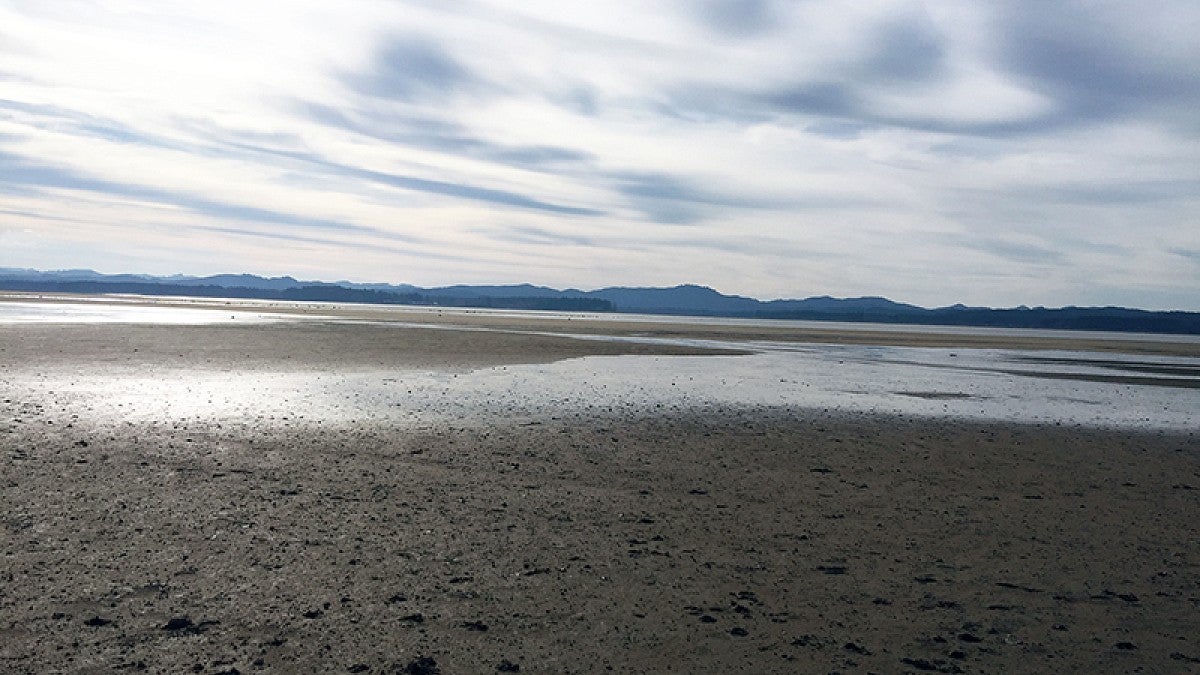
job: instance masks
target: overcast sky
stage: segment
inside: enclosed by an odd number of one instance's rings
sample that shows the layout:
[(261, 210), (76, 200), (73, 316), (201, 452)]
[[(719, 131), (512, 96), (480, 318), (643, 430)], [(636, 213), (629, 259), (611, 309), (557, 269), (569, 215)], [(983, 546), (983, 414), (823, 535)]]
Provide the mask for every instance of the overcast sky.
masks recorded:
[(925, 305), (1108, 304), (1200, 310), (1200, 7), (1195, 0), (1134, 2), (1014, 0), (995, 2), (671, 0), (620, 3), (462, 0), (289, 2), (0, 0), (0, 266), (185, 274), (229, 272), (420, 284), (532, 282), (561, 288), (696, 283), (758, 298), (878, 295)]

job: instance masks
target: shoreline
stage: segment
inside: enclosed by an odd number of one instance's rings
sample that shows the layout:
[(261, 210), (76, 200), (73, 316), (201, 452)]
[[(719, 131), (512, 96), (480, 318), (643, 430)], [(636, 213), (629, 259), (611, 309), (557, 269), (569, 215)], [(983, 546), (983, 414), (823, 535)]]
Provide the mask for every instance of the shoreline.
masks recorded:
[(818, 322), (800, 322), (724, 319), (709, 321), (701, 317), (583, 314), (574, 317), (558, 312), (343, 304), (160, 297), (51, 294), (7, 292), (2, 295), (3, 301), (65, 304), (85, 302), (90, 304), (204, 310), (216, 313), (233, 310), (267, 313), (315, 322), (324, 320), (374, 322), (384, 325), (424, 324), (469, 329), (480, 328), (500, 332), (538, 333), (726, 341), (794, 342), (811, 344), (1084, 351), (1200, 358), (1200, 336), (1110, 333), (1101, 338), (1092, 332), (1050, 331), (943, 326), (913, 326), (840, 323), (825, 327)]

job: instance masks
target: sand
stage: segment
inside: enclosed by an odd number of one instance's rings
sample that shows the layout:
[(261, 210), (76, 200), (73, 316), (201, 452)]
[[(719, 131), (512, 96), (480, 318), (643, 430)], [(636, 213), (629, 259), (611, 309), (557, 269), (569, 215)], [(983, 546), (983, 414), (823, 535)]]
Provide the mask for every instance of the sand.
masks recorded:
[[(558, 673), (623, 672), (1193, 672), (1200, 667), (1200, 469), (1196, 434), (987, 423), (759, 406), (577, 412), (416, 426), (304, 419), (242, 424), (205, 416), (151, 421), (90, 417), (53, 395), (24, 399), (25, 390), (8, 385), (0, 403), (0, 507), (4, 515), (0, 569), (0, 672), (179, 672)], [(257, 326), (0, 326), (0, 383), (48, 370), (84, 378), (96, 372), (319, 371), (389, 368), (457, 370), (501, 363), (542, 362), (589, 353), (684, 349), (493, 332), (329, 324)]]

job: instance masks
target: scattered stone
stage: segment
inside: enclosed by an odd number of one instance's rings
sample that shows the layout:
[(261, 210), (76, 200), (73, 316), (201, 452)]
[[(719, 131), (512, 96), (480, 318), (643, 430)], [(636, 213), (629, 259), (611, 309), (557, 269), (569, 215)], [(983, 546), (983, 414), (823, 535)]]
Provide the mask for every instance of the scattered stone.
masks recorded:
[(410, 662), (404, 666), (403, 670), (399, 671), (407, 675), (439, 675), (441, 672), (435, 660), (430, 657), (420, 657)]
[(396, 594), (388, 598), (387, 602), (391, 604), (401, 603), (407, 601), (407, 597), (401, 594)]
[(824, 648), (826, 646), (826, 642), (816, 636), (810, 634), (806, 634), (794, 639), (791, 643), (792, 646), (801, 647), (810, 647), (818, 649)]
[(849, 652), (865, 656), (871, 655), (871, 652), (866, 648), (853, 642), (848, 642), (844, 645), (844, 649)]
[(468, 621), (461, 624), (462, 627), (468, 630), (479, 632), (485, 632), (489, 629), (487, 625), (480, 621)]
[(303, 616), (308, 619), (315, 619), (319, 618), (323, 615), (323, 611), (319, 609), (313, 609), (315, 610), (310, 610), (303, 613)]
[(997, 582), (995, 586), (1016, 590), (1020, 590), (1029, 593), (1040, 593), (1044, 590), (1036, 588), (1017, 584), (1009, 582)]
[(195, 625), (189, 617), (184, 616), (171, 618), (166, 624), (162, 626), (162, 630), (175, 631), (181, 631), (192, 627)]

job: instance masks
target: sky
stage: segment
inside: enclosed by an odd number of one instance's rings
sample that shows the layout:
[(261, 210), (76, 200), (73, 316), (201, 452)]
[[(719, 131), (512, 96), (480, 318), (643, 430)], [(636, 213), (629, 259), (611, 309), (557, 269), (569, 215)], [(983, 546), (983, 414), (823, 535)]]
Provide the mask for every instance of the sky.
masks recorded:
[(527, 282), (559, 288), (700, 284), (760, 299), (876, 295), (923, 305), (1111, 305), (1200, 311), (1200, 3), (1190, 0), (1127, 1), (649, 0), (634, 2), (291, 0), (286, 3), (248, 1), (0, 0), (0, 266), (168, 274), (255, 273), (313, 279), (430, 285)]

